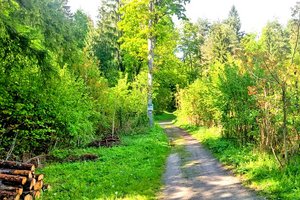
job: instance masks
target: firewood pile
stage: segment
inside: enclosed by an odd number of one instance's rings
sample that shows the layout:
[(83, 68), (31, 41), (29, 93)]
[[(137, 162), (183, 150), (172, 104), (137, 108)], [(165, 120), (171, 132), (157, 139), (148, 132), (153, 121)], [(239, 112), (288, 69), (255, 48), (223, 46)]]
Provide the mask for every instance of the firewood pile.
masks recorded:
[(0, 161), (0, 200), (30, 200), (34, 199), (39, 198), (41, 194), (41, 190), (49, 186), (44, 185), (43, 181), (44, 175), (42, 174), (35, 174), (35, 165), (31, 164), (19, 163), (11, 161)]

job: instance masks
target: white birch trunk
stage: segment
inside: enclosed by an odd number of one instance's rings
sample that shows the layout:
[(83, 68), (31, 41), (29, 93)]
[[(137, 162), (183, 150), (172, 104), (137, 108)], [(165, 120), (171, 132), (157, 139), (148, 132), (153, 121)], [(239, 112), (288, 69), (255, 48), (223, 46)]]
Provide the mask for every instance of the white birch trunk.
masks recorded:
[(150, 30), (148, 41), (148, 106), (147, 111), (149, 119), (149, 123), (152, 128), (153, 125), (153, 103), (152, 99), (153, 87), (153, 72), (154, 54), (154, 39), (152, 31), (153, 27), (153, 21), (152, 17), (154, 10), (154, 4), (153, 0), (150, 0), (149, 5), (149, 12), (150, 16), (149, 23), (149, 32)]

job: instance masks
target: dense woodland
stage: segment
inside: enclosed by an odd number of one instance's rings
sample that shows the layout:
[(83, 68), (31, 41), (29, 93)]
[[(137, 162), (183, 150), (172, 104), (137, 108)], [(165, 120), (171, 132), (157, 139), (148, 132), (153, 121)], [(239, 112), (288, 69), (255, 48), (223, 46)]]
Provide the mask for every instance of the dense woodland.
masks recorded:
[[(98, 22), (94, 23), (83, 11), (71, 12), (66, 0), (0, 0), (0, 159), (18, 160), (47, 153), (56, 148), (83, 146), (94, 139), (116, 134), (127, 133), (137, 128), (148, 126), (147, 112), (148, 78), (148, 39), (152, 38), (154, 42), (154, 78), (153, 95), (155, 114), (165, 111), (176, 111), (178, 120), (200, 126), (221, 126), (223, 137), (231, 139), (241, 145), (252, 144), (263, 152), (268, 152), (274, 155), (279, 165), (283, 166), (295, 155), (299, 153), (300, 137), (299, 76), (300, 54), (299, 38), (300, 20), (300, 7), (298, 3), (291, 11), (291, 20), (284, 26), (276, 21), (268, 22), (260, 34), (246, 33), (242, 31), (238, 12), (234, 6), (230, 9), (227, 20), (215, 22), (200, 19), (195, 23), (188, 20), (184, 13), (184, 6), (189, 0), (175, 0), (153, 1), (154, 9), (149, 12), (149, 0), (102, 0), (99, 10)], [(176, 17), (180, 19), (180, 25), (176, 26), (172, 20)]]
[[(128, 133), (132, 130), (141, 127), (148, 126), (147, 112), (147, 54), (148, 50), (147, 39), (150, 32), (155, 38), (155, 47), (156, 61), (155, 72), (156, 80), (153, 94), (157, 112), (174, 108), (176, 85), (185, 82), (181, 67), (182, 63), (174, 54), (179, 36), (172, 21), (172, 16), (176, 15), (180, 18), (184, 17), (183, 10), (184, 0), (172, 1), (157, 1), (155, 5), (157, 9), (150, 15), (148, 11), (148, 1), (125, 1), (121, 2), (112, 0), (102, 1), (99, 11), (98, 23), (94, 24), (90, 18), (81, 11), (71, 12), (66, 0), (0, 0), (0, 58), (0, 154), (0, 159), (20, 160), (42, 154), (46, 154), (55, 148), (76, 147), (82, 147), (95, 138), (100, 138), (112, 134)], [(153, 19), (153, 26), (151, 31), (148, 27), (148, 20)]]

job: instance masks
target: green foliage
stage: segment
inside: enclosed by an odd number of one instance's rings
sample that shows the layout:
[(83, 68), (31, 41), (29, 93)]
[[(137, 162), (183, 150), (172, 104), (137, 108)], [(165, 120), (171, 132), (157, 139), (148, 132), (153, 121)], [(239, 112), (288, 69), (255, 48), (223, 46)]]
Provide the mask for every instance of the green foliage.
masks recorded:
[(121, 43), (120, 47), (124, 57), (123, 59), (124, 67), (129, 75), (129, 79), (132, 80), (137, 75), (141, 72), (145, 70), (147, 65), (147, 53), (148, 49), (147, 45), (148, 23), (149, 16), (147, 0), (140, 1), (134, 0), (123, 1), (123, 5), (120, 9), (121, 19), (118, 24), (118, 26), (122, 32), (122, 35), (119, 40)]
[(61, 199), (65, 200), (70, 199), (155, 199), (161, 185), (161, 176), (164, 170), (164, 166), (166, 158), (169, 152), (168, 140), (163, 130), (158, 127), (146, 131), (142, 134), (122, 137), (120, 146), (111, 148), (97, 148), (64, 150), (56, 151), (55, 155), (65, 159), (69, 155), (80, 155), (90, 153), (95, 154), (99, 156), (99, 160), (94, 162), (56, 163), (51, 164), (44, 168), (40, 171), (45, 174), (45, 181), (52, 186), (52, 190), (44, 193), (42, 199)]
[[(175, 93), (177, 84), (184, 85), (186, 84), (186, 78), (181, 69), (182, 65), (179, 59), (175, 55), (174, 53), (177, 47), (178, 35), (174, 27), (174, 24), (172, 20), (172, 15), (176, 15), (181, 18), (184, 17), (184, 4), (189, 1), (184, 0), (174, 1), (155, 1), (155, 11), (151, 15), (149, 12), (149, 0), (138, 1), (136, 0), (124, 1), (120, 8), (121, 20), (119, 21), (118, 26), (122, 33), (119, 41), (123, 59), (124, 68), (128, 75), (128, 79), (131, 81), (136, 76), (142, 72), (147, 70), (148, 54), (148, 42), (147, 40), (150, 34), (155, 38), (155, 57), (153, 73), (154, 73), (154, 107), (155, 111), (160, 112), (164, 110), (172, 111), (175, 107)], [(150, 31), (148, 24), (151, 18), (153, 21), (153, 26)]]
[(234, 31), (228, 24), (222, 23), (214, 23), (211, 27), (209, 36), (207, 40), (205, 42), (202, 49), (204, 55), (204, 59), (210, 63), (218, 62), (222, 63), (226, 63), (228, 61), (228, 57), (232, 55), (234, 55), (237, 50), (238, 46), (238, 39), (235, 32)]
[[(187, 80), (196, 80), (185, 88), (177, 90), (178, 117), (182, 121), (200, 125), (218, 125), (222, 127), (223, 137), (236, 139), (238, 144), (242, 145), (250, 142), (259, 146), (262, 152), (272, 152), (277, 159), (278, 164), (282, 166), (288, 162), (288, 157), (299, 152), (299, 73), (298, 69), (299, 61), (299, 41), (300, 19), (295, 17), (299, 14), (299, 4), (293, 8), (292, 19), (286, 28), (276, 21), (269, 22), (263, 30), (261, 36), (251, 34), (245, 35), (240, 31), (241, 25), (237, 10), (233, 7), (230, 12), (228, 18), (223, 22), (214, 23), (210, 26), (207, 35), (197, 42), (184, 42), (183, 53), (189, 55), (190, 63), (190, 70), (200, 65), (191, 59), (197, 51), (202, 53), (200, 58), (195, 57), (200, 64), (202, 72), (187, 74)], [(182, 30), (185, 41), (198, 35), (201, 30), (196, 31), (195, 24), (187, 24)], [(198, 44), (200, 48), (194, 48)], [(188, 56), (184, 55), (184, 60)]]
[(239, 15), (237, 10), (235, 6), (233, 5), (229, 13), (227, 20), (224, 22), (227, 24), (233, 29), (235, 34), (239, 41), (242, 38), (243, 34), (241, 32), (241, 23)]
[(226, 137), (233, 137), (238, 138), (243, 143), (248, 142), (254, 140), (257, 133), (257, 129), (256, 118), (259, 112), (256, 106), (256, 100), (254, 96), (249, 93), (249, 88), (254, 85), (254, 80), (250, 77), (248, 73), (241, 74), (238, 70), (238, 66), (233, 64), (233, 66), (225, 65), (224, 71), (224, 75), (220, 75), (220, 81), (219, 86), (220, 96), (218, 100), (217, 106), (221, 112), (221, 123), (224, 129), (224, 133)]
[(16, 140), (14, 154), (19, 155), (25, 152), (37, 153), (44, 152), (56, 143), (63, 143), (67, 144), (71, 142), (81, 144), (93, 135), (94, 131), (93, 122), (91, 119), (94, 114), (93, 109), (93, 104), (92, 99), (87, 95), (86, 88), (82, 80), (76, 80), (70, 74), (67, 69), (59, 69), (59, 74), (58, 79), (50, 79), (45, 82), (37, 67), (27, 67), (22, 69), (12, 71), (9, 76), (2, 77), (7, 80), (11, 80), (1, 85), (5, 92), (6, 97), (0, 100), (1, 108), (1, 123), (3, 126), (2, 134), (0, 140), (2, 145), (7, 152), (11, 147), (13, 140)]
[[(293, 156), (290, 161), (288, 157), (299, 154), (300, 117), (299, 104), (299, 79), (300, 47), (299, 36), (300, 24), (298, 3), (292, 10), (292, 19), (286, 28), (276, 21), (268, 23), (260, 35), (243, 35), (237, 10), (233, 7), (225, 21), (211, 23), (201, 19), (195, 24), (185, 21), (181, 30), (176, 30), (172, 19), (173, 15), (185, 20), (184, 6), (189, 0), (174, 0), (154, 1), (155, 10), (149, 13), (149, 0), (126, 0), (121, 3), (117, 0), (103, 0), (99, 12), (99, 20), (96, 29), (88, 17), (82, 12), (71, 13), (66, 0), (0, 0), (0, 157), (21, 160), (23, 154), (31, 153), (33, 155), (47, 153), (56, 147), (69, 147), (82, 146), (93, 138), (101, 138), (106, 135), (130, 132), (146, 126), (147, 95), (148, 89), (147, 78), (148, 46), (147, 39), (151, 36), (155, 44), (153, 101), (156, 113), (178, 109), (176, 113), (181, 121), (198, 125), (219, 126), (224, 137), (235, 141), (221, 140), (207, 140), (207, 144), (216, 152), (228, 151), (222, 159), (238, 167), (242, 161), (248, 163), (259, 158), (248, 156), (249, 144), (259, 147), (262, 152), (272, 152), (280, 166), (286, 166), (282, 181), (296, 172), (291, 161), (299, 162)], [(299, 193), (299, 189), (286, 180), (286, 187)], [(250, 171), (253, 163), (246, 167), (237, 169), (242, 173)], [(236, 151), (236, 145), (247, 146), (239, 155)], [(265, 164), (276, 171), (273, 160)], [(280, 191), (274, 181), (274, 192)], [(149, 20), (153, 21), (153, 26), (149, 28)], [(267, 171), (253, 172), (261, 175)], [(290, 198), (291, 197), (284, 193), (282, 197)], [(181, 59), (176, 56), (182, 53)], [(283, 192), (285, 186), (280, 186)], [(294, 182), (300, 181), (295, 177)]]
[(187, 88), (179, 90), (177, 94), (178, 109), (177, 114), (180, 121), (197, 125), (211, 125), (217, 122), (218, 116), (219, 115), (218, 111), (214, 106), (214, 96), (212, 90), (211, 92), (209, 85), (211, 84), (206, 80), (200, 80), (198, 79), (192, 84), (187, 87)]
[[(53, 147), (82, 146), (95, 137), (100, 138), (108, 134), (118, 134), (122, 132), (126, 132), (145, 125), (146, 119), (147, 75), (143, 70), (133, 75), (118, 74), (118, 70), (125, 73), (125, 70), (120, 69), (123, 61), (120, 53), (119, 32), (117, 25), (119, 4), (115, 1), (106, 2), (103, 6), (98, 28), (94, 30), (91, 20), (81, 10), (72, 15), (64, 0), (43, 1), (31, 0), (27, 1), (0, 1), (1, 5), (0, 16), (0, 60), (0, 90), (1, 94), (0, 101), (0, 142), (1, 150), (0, 157), (21, 160), (23, 154), (29, 153), (33, 156), (37, 154), (48, 153)], [(101, 72), (107, 79), (101, 77)], [(106, 6), (109, 10), (103, 11)]]
[(125, 71), (123, 64), (119, 40), (121, 35), (119, 28), (117, 25), (120, 19), (120, 15), (118, 10), (120, 6), (120, 1), (114, 0), (102, 0), (101, 5), (99, 9), (99, 22), (98, 20), (96, 31), (93, 37), (94, 42), (92, 47), (95, 55), (100, 62), (98, 67), (106, 78), (107, 78), (111, 86), (117, 84), (118, 75), (118, 71)]
[(204, 62), (203, 53), (202, 49), (200, 48), (204, 43), (209, 31), (209, 25), (208, 21), (199, 19), (195, 24), (192, 23), (188, 21), (184, 21), (182, 25), (183, 27), (181, 31), (180, 29), (180, 34), (179, 49), (182, 54), (182, 60), (184, 64), (185, 68), (185, 73), (190, 84), (191, 83), (198, 78), (197, 77), (204, 71), (204, 65), (203, 67)]
[(133, 128), (141, 126), (146, 124), (147, 117), (145, 112), (147, 108), (147, 92), (146, 88), (147, 82), (147, 73), (142, 73), (137, 76), (135, 82), (128, 82), (127, 76), (121, 79), (119, 79), (118, 84), (114, 87), (110, 89), (109, 94), (109, 101), (106, 105), (111, 109), (110, 113), (113, 114), (110, 116), (111, 122), (111, 127), (113, 132), (118, 130), (123, 131), (129, 132)]
[[(0, 142), (1, 150), (0, 157), (21, 160), (22, 154), (27, 153), (32, 155), (49, 152), (53, 147), (68, 146), (79, 146), (83, 145), (94, 137), (100, 137), (112, 131), (112, 116), (117, 114), (127, 129), (143, 124), (144, 118), (142, 112), (144, 105), (145, 94), (142, 79), (138, 77), (134, 83), (127, 85), (124, 89), (125, 93), (118, 95), (118, 90), (110, 89), (107, 85), (107, 81), (101, 77), (97, 61), (92, 52), (92, 35), (93, 29), (90, 21), (86, 15), (79, 11), (73, 15), (71, 15), (64, 1), (39, 1), (32, 0), (24, 2), (1, 1), (1, 6), (5, 8), (0, 10), (0, 44), (1, 48), (0, 53), (0, 90), (1, 94), (0, 101)], [(118, 103), (118, 111), (114, 106), (116, 99)], [(130, 100), (122, 108), (126, 98)], [(118, 131), (124, 130), (118, 127)], [(133, 106), (138, 102), (138, 106)]]

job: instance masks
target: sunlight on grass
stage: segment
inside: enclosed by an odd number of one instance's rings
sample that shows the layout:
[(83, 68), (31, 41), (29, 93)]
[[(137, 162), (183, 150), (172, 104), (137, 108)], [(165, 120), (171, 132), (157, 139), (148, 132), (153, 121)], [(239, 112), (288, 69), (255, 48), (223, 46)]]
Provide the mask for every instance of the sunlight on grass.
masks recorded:
[[(105, 200), (116, 200), (116, 199), (121, 200), (149, 200), (149, 197), (141, 195), (128, 195), (124, 197), (118, 197), (116, 193), (115, 196), (105, 198)], [(104, 200), (103, 198), (98, 198), (100, 199), (95, 199), (98, 200)]]
[(160, 121), (172, 121), (176, 119), (176, 116), (172, 113), (166, 111), (160, 114), (155, 115), (154, 117), (155, 121), (159, 122)]
[(122, 137), (120, 146), (111, 148), (94, 148), (67, 150), (56, 152), (62, 156), (73, 155), (81, 155), (84, 153), (93, 153), (99, 156), (99, 160), (95, 162), (54, 163), (47, 166), (40, 171), (45, 174), (45, 182), (52, 186), (52, 190), (44, 193), (42, 200), (55, 199), (61, 200), (102, 199), (154, 199), (159, 191), (161, 186), (161, 177), (164, 171), (165, 161), (170, 149), (167, 138), (163, 130), (158, 126), (144, 134)]

